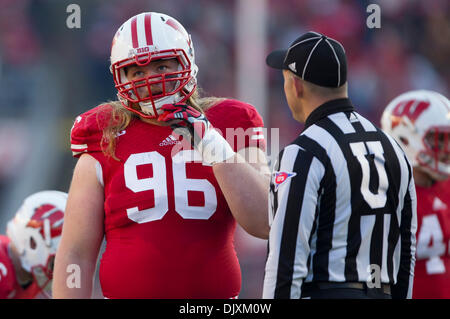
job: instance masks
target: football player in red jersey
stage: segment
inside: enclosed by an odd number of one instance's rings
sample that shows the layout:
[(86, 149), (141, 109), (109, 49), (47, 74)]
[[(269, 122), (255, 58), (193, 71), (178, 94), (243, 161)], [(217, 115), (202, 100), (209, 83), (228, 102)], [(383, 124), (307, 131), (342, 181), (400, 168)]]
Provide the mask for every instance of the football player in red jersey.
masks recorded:
[(381, 122), (384, 130), (391, 134), (403, 148), (412, 164), (417, 196), (417, 215), (418, 221), (416, 263), (413, 290), (413, 298), (419, 299), (428, 298), (438, 299), (442, 298), (449, 299), (450, 295), (450, 103), (446, 97), (436, 92), (425, 90), (418, 90), (404, 93), (392, 100), (384, 111)]
[[(191, 38), (180, 23), (165, 14), (146, 12), (132, 17), (119, 28), (113, 40), (111, 54), (111, 70), (118, 93), (119, 101), (102, 104), (77, 117), (71, 132), (71, 146), (74, 156), (79, 158), (75, 168), (68, 199), (67, 214), (55, 264), (54, 298), (91, 298), (93, 276), (100, 245), (105, 235), (106, 247), (101, 259), (99, 276), (103, 294), (107, 298), (233, 298), (239, 295), (241, 284), (241, 273), (233, 242), (236, 221), (249, 233), (260, 238), (268, 238), (267, 195), (270, 175), (264, 152), (263, 120), (253, 106), (233, 99), (199, 98), (196, 78), (198, 70), (194, 58), (194, 50)], [(67, 267), (72, 264), (78, 265), (81, 270), (80, 288), (70, 288), (66, 285)]]
[(0, 235), (0, 299), (12, 298), (16, 299), (51, 298), (51, 285), (55, 253), (60, 240), (67, 197), (67, 193), (56, 191), (41, 191), (27, 197), (13, 219), (7, 223), (7, 235)]

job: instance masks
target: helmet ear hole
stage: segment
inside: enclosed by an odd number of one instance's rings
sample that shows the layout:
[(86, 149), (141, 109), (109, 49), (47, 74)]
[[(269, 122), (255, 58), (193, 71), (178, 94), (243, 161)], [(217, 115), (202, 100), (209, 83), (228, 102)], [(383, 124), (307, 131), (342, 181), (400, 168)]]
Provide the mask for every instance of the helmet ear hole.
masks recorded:
[(399, 139), (401, 142), (402, 143), (406, 146), (410, 145), (409, 144), (409, 143), (408, 139), (402, 136), (400, 136)]
[(55, 256), (50, 256), (48, 261), (47, 268), (47, 269), (50, 273), (51, 275), (53, 272), (54, 266)]
[(30, 247), (33, 251), (34, 250), (37, 248), (37, 244), (34, 238), (32, 237), (30, 237), (30, 241), (29, 245), (30, 243)]

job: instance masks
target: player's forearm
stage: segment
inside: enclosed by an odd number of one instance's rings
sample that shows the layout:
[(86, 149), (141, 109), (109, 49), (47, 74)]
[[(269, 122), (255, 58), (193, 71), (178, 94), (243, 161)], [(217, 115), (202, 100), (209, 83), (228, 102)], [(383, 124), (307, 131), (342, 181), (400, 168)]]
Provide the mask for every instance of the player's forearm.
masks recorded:
[(268, 215), (268, 200), (269, 178), (247, 163), (242, 163), (242, 157), (240, 163), (219, 163), (214, 165), (213, 169), (215, 176), (231, 210), (233, 215), (237, 221), (249, 234), (263, 239), (267, 239), (269, 234)]
[(103, 187), (99, 184), (96, 173), (96, 160), (88, 154), (83, 154), (77, 163), (68, 196), (61, 240), (56, 254), (53, 287), (53, 297), (58, 298), (91, 298), (93, 276), (100, 247), (103, 237), (103, 219), (104, 215), (103, 206)]

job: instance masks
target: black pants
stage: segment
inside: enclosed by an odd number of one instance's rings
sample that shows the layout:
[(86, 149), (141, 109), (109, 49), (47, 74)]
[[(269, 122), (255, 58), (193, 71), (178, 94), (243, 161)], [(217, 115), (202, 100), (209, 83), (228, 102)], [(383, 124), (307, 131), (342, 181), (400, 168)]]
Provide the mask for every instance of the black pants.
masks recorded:
[(392, 299), (390, 294), (385, 293), (385, 291), (381, 288), (368, 288), (365, 284), (362, 289), (349, 288), (345, 287), (345, 283), (342, 284), (342, 288), (339, 287), (339, 284), (334, 284), (329, 288), (319, 287), (317, 284), (305, 283), (302, 288), (302, 294), (301, 298), (314, 299)]

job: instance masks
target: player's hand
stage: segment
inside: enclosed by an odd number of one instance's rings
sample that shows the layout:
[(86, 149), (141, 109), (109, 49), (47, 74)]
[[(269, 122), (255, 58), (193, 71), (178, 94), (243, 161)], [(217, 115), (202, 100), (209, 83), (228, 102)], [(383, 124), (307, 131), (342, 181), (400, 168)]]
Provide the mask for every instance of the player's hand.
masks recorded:
[(185, 104), (168, 104), (161, 107), (164, 113), (159, 116), (157, 120), (167, 122), (179, 120), (170, 125), (175, 129), (175, 133), (179, 134), (186, 138), (190, 139), (192, 145), (202, 156), (204, 162), (212, 165), (216, 163), (223, 162), (236, 154), (226, 140), (222, 137), (220, 133), (215, 130), (204, 114), (190, 106)]
[(194, 147), (199, 144), (208, 129), (213, 127), (203, 114), (192, 107), (184, 104), (168, 104), (161, 107), (164, 113), (159, 116), (157, 120), (168, 122), (176, 120), (181, 120), (175, 122), (170, 125), (174, 128), (181, 128), (184, 130), (178, 130), (184, 137), (190, 139), (191, 143)]

